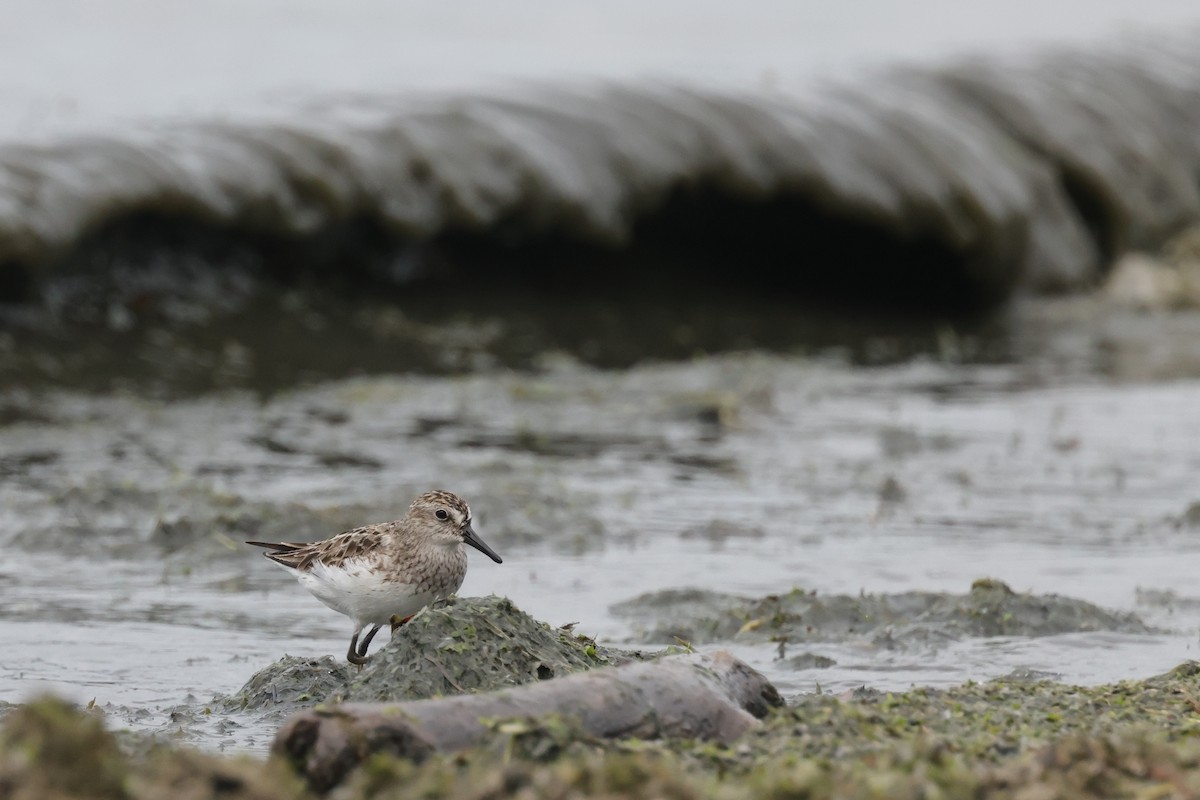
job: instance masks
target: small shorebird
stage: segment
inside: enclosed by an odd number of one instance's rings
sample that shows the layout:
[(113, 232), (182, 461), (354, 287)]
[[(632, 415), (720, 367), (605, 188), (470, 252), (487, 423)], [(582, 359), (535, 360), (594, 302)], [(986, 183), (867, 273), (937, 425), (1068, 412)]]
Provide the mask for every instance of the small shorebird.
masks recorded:
[[(349, 662), (359, 665), (366, 663), (369, 644), (382, 625), (392, 622), (392, 631), (422, 608), (459, 590), (468, 566), (464, 544), (469, 544), (500, 564), (503, 559), (478, 537), (472, 527), (471, 509), (458, 495), (444, 491), (433, 491), (417, 496), (402, 519), (349, 530), (325, 540), (309, 543), (273, 543), (250, 541), (246, 543), (270, 550), (263, 555), (292, 572), (306, 589), (328, 607), (350, 618), (355, 626), (347, 657)], [(373, 626), (359, 644), (359, 636), (368, 625)]]

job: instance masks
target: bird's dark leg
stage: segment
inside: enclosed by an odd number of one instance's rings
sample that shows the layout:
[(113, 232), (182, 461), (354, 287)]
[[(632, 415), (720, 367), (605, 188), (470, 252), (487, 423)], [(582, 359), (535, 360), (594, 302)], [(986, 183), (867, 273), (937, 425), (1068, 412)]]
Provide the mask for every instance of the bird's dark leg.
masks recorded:
[(359, 646), (356, 654), (365, 661), (366, 660), (366, 656), (370, 643), (376, 634), (381, 628), (383, 624), (375, 624), (366, 635)]
[(361, 628), (354, 632), (347, 655), (347, 659), (350, 663), (361, 666), (367, 662), (366, 658), (358, 654), (357, 649), (359, 635)]

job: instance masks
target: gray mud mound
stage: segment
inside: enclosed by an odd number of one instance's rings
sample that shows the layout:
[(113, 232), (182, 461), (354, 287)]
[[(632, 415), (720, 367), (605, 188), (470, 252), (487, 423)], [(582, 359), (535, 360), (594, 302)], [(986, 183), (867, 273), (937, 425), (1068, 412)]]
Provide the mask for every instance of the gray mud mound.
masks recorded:
[(1092, 631), (1147, 633), (1153, 630), (1133, 614), (1109, 611), (1082, 600), (1059, 596), (1017, 593), (999, 580), (977, 580), (966, 595), (924, 592), (911, 592), (887, 595), (823, 596), (797, 589), (787, 594), (756, 599), (692, 589), (652, 592), (613, 606), (613, 613), (632, 621), (640, 642), (670, 642), (677, 640), (700, 643), (734, 639), (748, 642), (783, 641), (841, 641), (864, 638), (886, 647), (933, 644), (970, 637), (1039, 636)]
[(391, 640), (351, 682), (346, 699), (356, 701), (392, 701), (499, 689), (641, 658), (639, 654), (598, 648), (593, 641), (563, 628), (554, 629), (518, 609), (507, 599), (493, 596), (485, 598), (456, 598), (423, 611), (394, 633)]

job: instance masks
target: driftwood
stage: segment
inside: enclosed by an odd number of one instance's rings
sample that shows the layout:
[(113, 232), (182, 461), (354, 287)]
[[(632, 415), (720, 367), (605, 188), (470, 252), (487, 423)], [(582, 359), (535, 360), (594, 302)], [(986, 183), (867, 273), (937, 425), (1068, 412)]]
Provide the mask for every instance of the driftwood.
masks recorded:
[(712, 739), (728, 744), (754, 726), (771, 707), (783, 704), (776, 690), (763, 675), (725, 651), (710, 655), (686, 655), (578, 674), (494, 692), (388, 704), (352, 704), (302, 711), (292, 716), (279, 731), (272, 750), (298, 766), (316, 791), (329, 790), (364, 759), (379, 752), (420, 761), (436, 751), (456, 751), (477, 744), (488, 730), (481, 720), (532, 717), (555, 714), (575, 720), (587, 734), (598, 737), (674, 737)]

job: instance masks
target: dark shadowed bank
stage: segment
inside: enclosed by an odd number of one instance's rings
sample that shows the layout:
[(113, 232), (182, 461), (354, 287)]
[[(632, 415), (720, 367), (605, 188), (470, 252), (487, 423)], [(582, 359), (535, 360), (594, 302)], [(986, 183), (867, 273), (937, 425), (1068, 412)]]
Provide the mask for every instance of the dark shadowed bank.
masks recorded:
[(835, 347), (878, 363), (871, 343), (884, 336), (897, 343), (890, 357), (944, 350), (948, 334), (969, 344), (973, 359), (1000, 360), (1026, 323), (1003, 318), (1013, 292), (1057, 292), (1092, 288), (1126, 249), (1153, 250), (1199, 216), (1200, 58), (1186, 36), (1015, 59), (970, 59), (938, 67), (896, 68), (839, 80), (735, 88), (698, 84), (563, 83), (510, 87), (496, 94), (414, 94), (325, 99), (272, 120), (180, 121), (44, 143), (0, 142), (0, 371), (14, 386), (63, 385), (101, 391), (133, 384), (186, 393), (242, 385), (268, 392), (300, 382), (366, 372), (465, 372), (496, 365), (539, 370), (545, 355), (565, 352), (600, 368), (739, 349), (812, 352)]
[[(570, 282), (597, 270), (672, 272), (682, 276), (892, 299), (954, 307), (994, 303), (1022, 284), (1044, 290), (1086, 287), (1128, 245), (1152, 244), (1200, 215), (1196, 176), (1200, 163), (1200, 58), (1188, 37), (1057, 53), (1026, 60), (972, 60), (936, 68), (896, 69), (838, 83), (734, 89), (664, 84), (533, 86), (490, 95), (334, 97), (276, 123), (198, 121), (34, 145), (9, 142), (0, 147), (0, 283), (7, 298), (35, 297), (40, 279), (64, 272), (114, 272), (167, 259), (186, 273), (229, 261), (288, 275), (303, 269), (404, 282), (428, 275), (485, 274), (499, 283)], [(236, 286), (215, 291), (228, 302)]]

